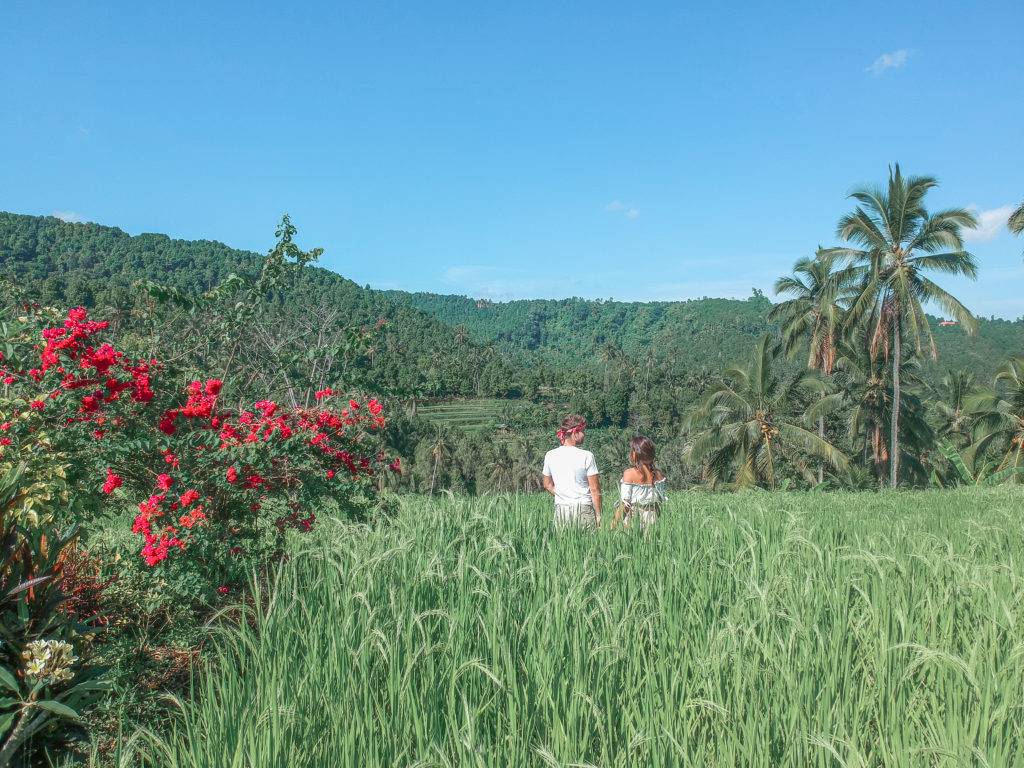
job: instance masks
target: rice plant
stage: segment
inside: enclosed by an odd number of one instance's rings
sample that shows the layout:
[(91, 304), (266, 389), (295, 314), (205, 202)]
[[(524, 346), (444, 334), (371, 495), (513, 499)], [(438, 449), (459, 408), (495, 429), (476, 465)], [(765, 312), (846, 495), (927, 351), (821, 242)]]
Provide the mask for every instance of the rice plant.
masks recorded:
[(328, 523), (260, 586), (255, 605), (229, 612), (212, 629), (213, 658), (195, 679), (192, 694), (164, 733), (139, 732), (123, 749), (123, 763), (174, 766), (853, 766), (1024, 765), (1024, 580), (1019, 489), (974, 489), (888, 494), (678, 494), (649, 538), (605, 529), (594, 535), (552, 532), (549, 500), (539, 497), (407, 499), (394, 523), (373, 527)]

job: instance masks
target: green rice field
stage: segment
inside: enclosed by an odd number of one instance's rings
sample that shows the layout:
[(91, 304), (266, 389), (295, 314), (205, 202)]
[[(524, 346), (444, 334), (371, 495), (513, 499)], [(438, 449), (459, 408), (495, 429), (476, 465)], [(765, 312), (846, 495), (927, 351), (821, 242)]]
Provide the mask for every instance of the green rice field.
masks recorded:
[(1024, 494), (1019, 487), (940, 492), (676, 494), (649, 538), (634, 532), (552, 533), (549, 497), (408, 499), (392, 525), (357, 527), (327, 521), (276, 574), (245, 622), (227, 616), (211, 633), (212, 661), (195, 675), (193, 696), (162, 734), (139, 733), (122, 747), (124, 762), (172, 766), (840, 766), (1016, 766), (1024, 763)]
[(421, 405), (418, 413), (429, 420), (467, 431), (474, 431), (496, 427), (504, 421), (503, 413), (510, 405), (510, 401), (490, 398), (476, 398), (472, 399), (458, 399)]

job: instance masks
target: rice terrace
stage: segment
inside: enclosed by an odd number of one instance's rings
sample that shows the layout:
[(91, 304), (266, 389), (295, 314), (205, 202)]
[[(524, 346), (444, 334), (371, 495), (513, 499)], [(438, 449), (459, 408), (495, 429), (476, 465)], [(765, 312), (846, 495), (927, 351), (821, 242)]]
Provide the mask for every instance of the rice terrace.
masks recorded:
[(437, 423), (472, 432), (478, 430), (499, 428), (505, 425), (505, 416), (508, 405), (507, 401), (492, 399), (469, 399), (435, 403), (429, 403), (418, 407), (418, 413), (428, 420)]
[(57, 3), (5, 5), (0, 40), (5, 77), (4, 161), (0, 197), (0, 768), (1024, 768), (1024, 167), (1021, 150), (1024, 3), (865, 2), (851, 9), (824, 3), (357, 3)]

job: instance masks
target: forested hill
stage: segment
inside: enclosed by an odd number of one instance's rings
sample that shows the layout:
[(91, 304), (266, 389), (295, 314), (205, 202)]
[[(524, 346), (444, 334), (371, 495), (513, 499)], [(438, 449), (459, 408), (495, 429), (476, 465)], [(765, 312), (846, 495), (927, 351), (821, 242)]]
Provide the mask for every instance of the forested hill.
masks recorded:
[(658, 360), (671, 359), (686, 367), (717, 364), (743, 358), (749, 351), (751, 341), (770, 328), (766, 317), (771, 304), (763, 295), (744, 302), (726, 299), (706, 299), (678, 302), (621, 302), (573, 298), (560, 300), (525, 300), (495, 303), (458, 296), (390, 291), (389, 298), (424, 310), (451, 327), (464, 326), (473, 342), (494, 346), (506, 355), (523, 360), (539, 360), (552, 365), (589, 364), (616, 352), (638, 360), (651, 351)]
[[(772, 303), (757, 293), (746, 300), (707, 298), (675, 302), (622, 302), (579, 299), (490, 302), (460, 296), (389, 291), (389, 298), (424, 310), (451, 327), (464, 326), (469, 337), (479, 345), (492, 345), (514, 360), (539, 360), (554, 366), (599, 363), (620, 353), (639, 362), (650, 352), (658, 362), (668, 361), (688, 369), (707, 367), (717, 371), (723, 364), (745, 359), (757, 337), (772, 327), (767, 318)], [(1024, 320), (980, 319), (979, 336), (969, 337), (959, 327), (939, 326), (940, 318), (931, 318), (938, 351), (938, 364), (925, 366), (924, 377), (934, 379), (947, 369), (965, 369), (987, 380), (1007, 354), (1024, 354)]]
[[(755, 339), (769, 329), (770, 300), (757, 294), (746, 300), (707, 298), (676, 302), (624, 302), (578, 299), (491, 302), (450, 295), (370, 290), (321, 267), (306, 267), (292, 293), (281, 301), (293, 318), (312, 309), (337, 312), (338, 321), (360, 326), (386, 319), (391, 324), (376, 347), (375, 376), (400, 388), (438, 395), (477, 394), (514, 394), (521, 375), (515, 368), (541, 362), (559, 369), (601, 366), (618, 357), (679, 370), (717, 372), (726, 364), (746, 359)], [(79, 304), (105, 312), (132, 305), (132, 282), (146, 278), (165, 282), (192, 293), (204, 292), (234, 272), (253, 274), (264, 257), (256, 253), (234, 249), (215, 241), (184, 241), (157, 234), (129, 235), (118, 228), (0, 212), (0, 269), (30, 289), (42, 302)], [(987, 380), (1006, 354), (1024, 354), (1024, 321), (981, 320), (979, 337), (967, 337), (959, 327), (939, 327), (937, 318), (933, 324), (939, 351), (938, 365), (925, 366), (925, 378), (933, 379), (947, 369), (966, 369)]]
[[(255, 276), (265, 256), (253, 252), (234, 249), (214, 240), (185, 241), (158, 234), (130, 235), (117, 228), (88, 223), (67, 223), (53, 217), (37, 217), (0, 212), (0, 273), (15, 281), (39, 302), (58, 306), (81, 305), (101, 316), (130, 316), (140, 297), (132, 285), (141, 278), (158, 281), (195, 295), (204, 292), (234, 273)], [(517, 378), (511, 366), (499, 356), (476, 354), (473, 345), (438, 320), (407, 302), (394, 302), (383, 293), (365, 288), (327, 269), (309, 265), (301, 271), (292, 290), (275, 300), (282, 314), (298, 325), (321, 321), (337, 326), (370, 327), (383, 318), (389, 324), (370, 350), (370, 378), (395, 389), (430, 394), (503, 394), (503, 388)]]

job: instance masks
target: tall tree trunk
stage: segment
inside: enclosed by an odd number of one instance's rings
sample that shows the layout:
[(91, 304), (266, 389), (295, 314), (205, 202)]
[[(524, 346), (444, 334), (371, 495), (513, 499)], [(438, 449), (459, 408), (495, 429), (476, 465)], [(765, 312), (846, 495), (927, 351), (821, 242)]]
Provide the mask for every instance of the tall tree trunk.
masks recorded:
[(900, 315), (897, 313), (894, 323), (893, 388), (893, 396), (891, 426), (890, 455), (890, 482), (892, 489), (897, 487), (899, 464), (899, 420), (901, 391), (900, 386), (901, 330)]

